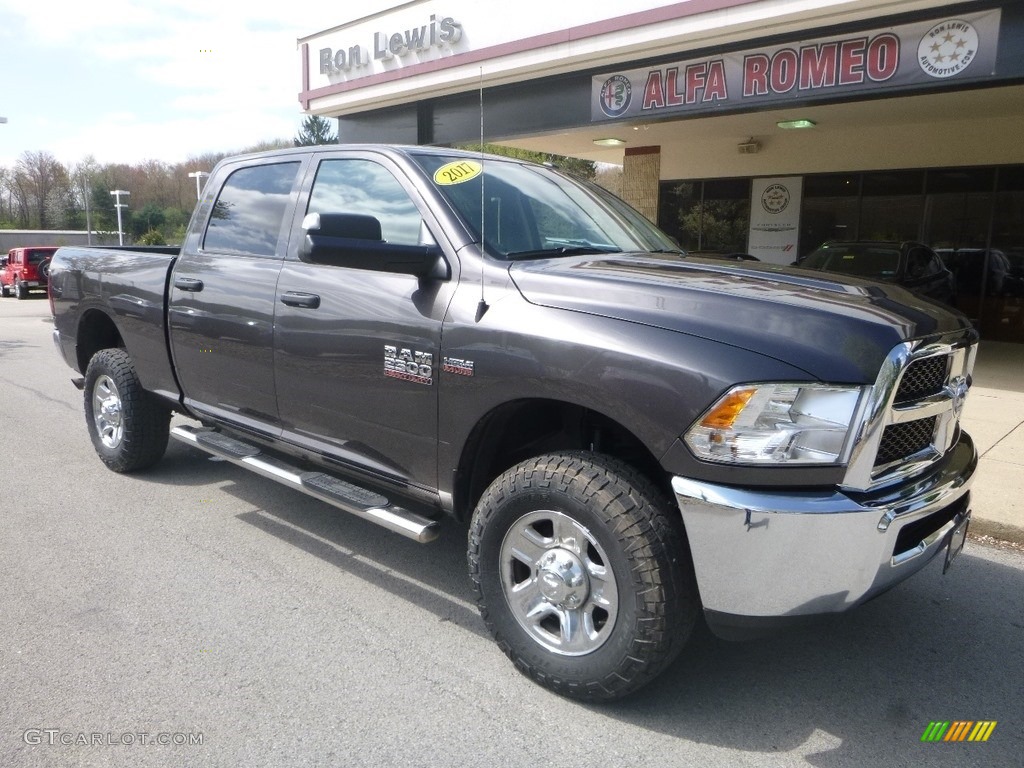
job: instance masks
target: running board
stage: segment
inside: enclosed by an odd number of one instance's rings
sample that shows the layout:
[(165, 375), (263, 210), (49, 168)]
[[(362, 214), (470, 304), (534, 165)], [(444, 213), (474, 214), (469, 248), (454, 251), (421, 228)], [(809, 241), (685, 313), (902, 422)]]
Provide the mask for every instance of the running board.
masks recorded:
[(304, 472), (262, 452), (260, 448), (211, 429), (186, 426), (174, 426), (170, 432), (171, 437), (304, 493), (420, 543), (429, 543), (439, 535), (439, 524), (435, 521), (391, 504), (387, 498), (377, 493), (352, 484), (322, 472)]

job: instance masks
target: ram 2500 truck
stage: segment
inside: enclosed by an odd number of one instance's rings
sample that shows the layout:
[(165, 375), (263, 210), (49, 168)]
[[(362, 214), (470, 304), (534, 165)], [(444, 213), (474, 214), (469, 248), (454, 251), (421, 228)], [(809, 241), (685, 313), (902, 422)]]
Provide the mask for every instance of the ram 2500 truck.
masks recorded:
[(552, 168), (438, 148), (333, 145), (231, 158), (216, 166), (179, 249), (61, 248), (50, 275), (56, 346), (81, 376), (87, 428), (100, 459), (115, 472), (141, 471), (161, 458), (170, 436), (424, 543), (435, 537), (444, 514), (468, 522), (468, 561), (482, 616), (499, 646), (525, 674), (562, 694), (595, 701), (628, 694), (653, 678), (681, 651), (699, 615), (721, 636), (738, 636), (853, 608), (941, 557), (947, 567), (964, 543), (977, 452), (960, 425), (978, 337), (964, 316), (898, 288), (790, 268), (690, 258), (624, 202)]

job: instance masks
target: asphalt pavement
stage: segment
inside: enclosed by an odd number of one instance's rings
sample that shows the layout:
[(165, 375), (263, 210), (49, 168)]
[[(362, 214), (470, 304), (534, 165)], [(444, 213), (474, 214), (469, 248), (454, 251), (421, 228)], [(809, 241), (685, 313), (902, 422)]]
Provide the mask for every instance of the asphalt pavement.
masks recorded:
[[(87, 436), (80, 395), (52, 345), (46, 300), (0, 300), (0, 725), (0, 766), (565, 766), (1019, 766), (1024, 745), (1024, 552), (971, 540), (946, 576), (937, 562), (887, 594), (832, 622), (750, 643), (725, 643), (700, 630), (677, 663), (652, 685), (626, 701), (600, 706), (581, 705), (550, 693), (520, 676), (490, 640), (475, 609), (465, 563), (465, 527), (446, 521), (438, 542), (421, 546), (178, 443), (152, 472), (129, 476), (110, 473), (97, 459)], [(1019, 510), (1020, 492), (1009, 490), (1019, 477), (1022, 396), (996, 376), (979, 381), (964, 419), (985, 452), (975, 500), (976, 519), (990, 517), (990, 503)], [(988, 742), (921, 742), (932, 721), (996, 721)], [(1007, 398), (989, 408), (975, 406), (980, 397)]]

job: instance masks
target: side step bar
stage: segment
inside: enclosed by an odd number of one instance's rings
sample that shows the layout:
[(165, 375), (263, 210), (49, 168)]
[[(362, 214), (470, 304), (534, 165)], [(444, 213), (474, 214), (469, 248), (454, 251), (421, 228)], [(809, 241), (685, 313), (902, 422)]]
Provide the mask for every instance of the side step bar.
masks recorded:
[(171, 437), (285, 485), (421, 543), (429, 543), (439, 535), (439, 524), (435, 521), (391, 504), (384, 496), (321, 472), (304, 472), (262, 452), (260, 448), (211, 429), (186, 426), (175, 426), (170, 430)]

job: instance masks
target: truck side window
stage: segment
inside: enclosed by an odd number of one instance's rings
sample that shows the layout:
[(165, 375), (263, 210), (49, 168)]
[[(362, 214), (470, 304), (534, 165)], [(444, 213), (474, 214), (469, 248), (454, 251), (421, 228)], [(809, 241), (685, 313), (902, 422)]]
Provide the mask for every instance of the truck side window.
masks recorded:
[(380, 222), (382, 239), (393, 244), (408, 245), (420, 245), (421, 217), (415, 205), (397, 179), (383, 166), (373, 161), (358, 159), (333, 159), (320, 162), (310, 197), (307, 213), (340, 213), (372, 216)]
[(235, 252), (260, 256), (275, 256), (279, 237), (290, 193), (301, 163), (291, 162), (242, 168), (232, 173), (225, 183), (214, 205), (203, 243), (204, 250)]

